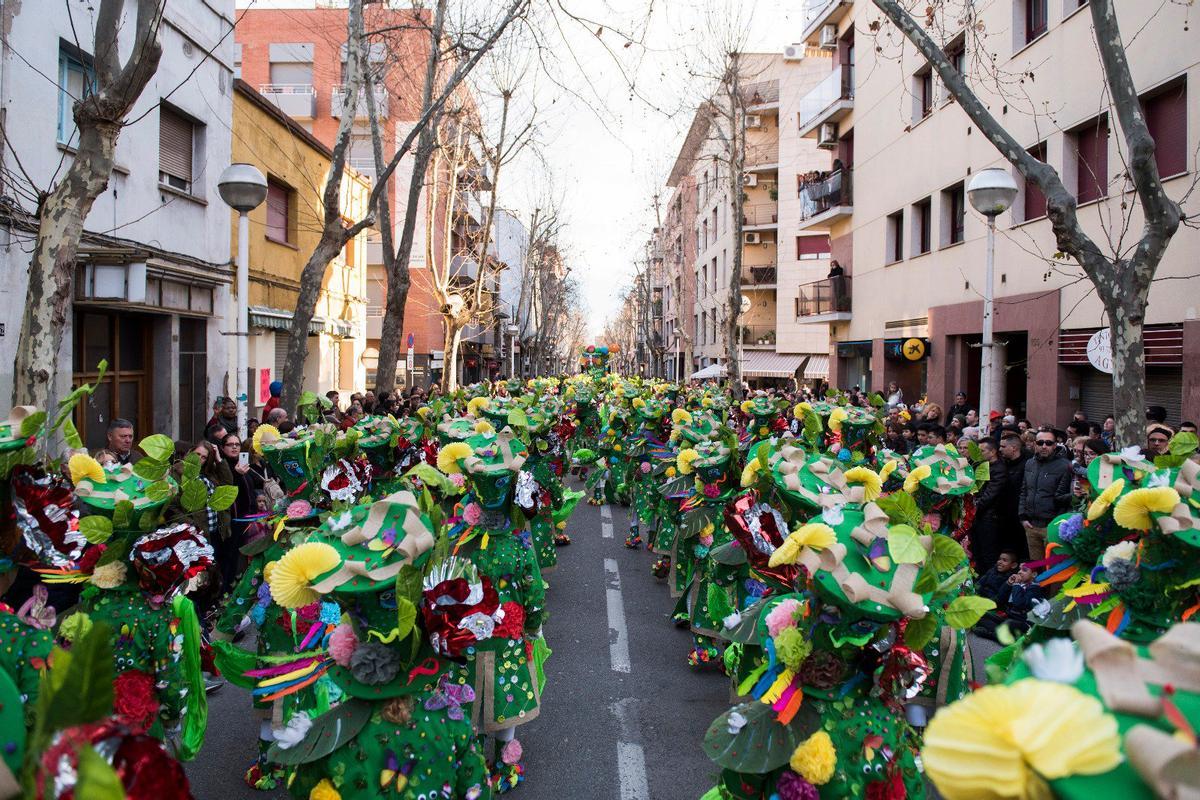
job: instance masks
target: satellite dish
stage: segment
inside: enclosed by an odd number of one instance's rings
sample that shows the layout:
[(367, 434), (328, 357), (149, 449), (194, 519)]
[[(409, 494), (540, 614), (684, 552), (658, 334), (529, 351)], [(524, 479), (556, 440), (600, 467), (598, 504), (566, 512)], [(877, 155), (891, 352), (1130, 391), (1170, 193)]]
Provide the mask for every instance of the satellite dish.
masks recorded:
[(740, 313), (744, 314), (748, 313), (751, 309), (752, 303), (748, 296), (743, 294), (741, 297), (740, 309)]

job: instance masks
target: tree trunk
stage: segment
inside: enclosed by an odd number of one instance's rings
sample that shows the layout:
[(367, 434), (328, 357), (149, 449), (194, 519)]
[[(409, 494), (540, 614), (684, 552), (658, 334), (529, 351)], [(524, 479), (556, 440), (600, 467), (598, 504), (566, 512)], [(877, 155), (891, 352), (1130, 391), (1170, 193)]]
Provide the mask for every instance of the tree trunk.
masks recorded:
[(729, 185), (732, 202), (732, 225), (734, 233), (733, 261), (730, 271), (728, 289), (728, 321), (726, 335), (726, 347), (729, 379), (734, 400), (742, 400), (742, 349), (739, 345), (741, 325), (741, 278), (743, 255), (743, 174), (745, 165), (746, 147), (744, 120), (741, 106), (739, 62), (736, 53), (731, 55), (726, 87), (730, 101), (729, 115), (731, 147)]
[(337, 233), (326, 230), (302, 271), (296, 305), (289, 334), (286, 361), (282, 376), (283, 388), (280, 405), (286, 410), (291, 418), (295, 418), (296, 410), (304, 385), (304, 368), (308, 352), (309, 326), (315, 314), (315, 309), (322, 287), (324, 276), (329, 264), (345, 245), (345, 239)]
[(1113, 404), (1115, 423), (1115, 441), (1121, 446), (1143, 445), (1146, 425), (1145, 358), (1143, 325), (1147, 303), (1147, 292), (1132, 290), (1126, 295), (1117, 294), (1106, 307), (1108, 313), (1112, 358)]
[(459, 356), (458, 351), (461, 340), (462, 329), (457, 321), (448, 316), (444, 316), (444, 361), (442, 385), (443, 393), (449, 393), (458, 388), (458, 378), (457, 373)]

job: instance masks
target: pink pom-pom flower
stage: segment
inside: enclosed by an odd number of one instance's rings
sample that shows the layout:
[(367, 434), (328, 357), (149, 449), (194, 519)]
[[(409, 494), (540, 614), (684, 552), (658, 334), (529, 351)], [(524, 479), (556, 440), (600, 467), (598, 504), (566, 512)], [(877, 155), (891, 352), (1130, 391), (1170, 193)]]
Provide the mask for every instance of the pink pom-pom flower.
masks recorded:
[(520, 761), (523, 754), (523, 750), (522, 746), (518, 740), (514, 738), (505, 744), (501, 752), (501, 758), (504, 763), (508, 765), (512, 765), (516, 764)]
[(302, 499), (293, 501), (286, 508), (286, 516), (291, 519), (301, 519), (306, 518), (312, 514), (312, 505), (307, 501)]
[(769, 634), (773, 638), (788, 627), (792, 627), (794, 623), (793, 619), (800, 607), (800, 601), (789, 598), (782, 601), (773, 608), (766, 617), (766, 623)]
[(464, 508), (463, 515), (464, 520), (470, 525), (477, 525), (480, 521), (482, 517), (482, 507), (477, 503), (471, 502)]
[(330, 635), (328, 643), (328, 651), (334, 662), (343, 667), (349, 668), (352, 656), (359, 642), (352, 626), (348, 624), (343, 623), (336, 626)]

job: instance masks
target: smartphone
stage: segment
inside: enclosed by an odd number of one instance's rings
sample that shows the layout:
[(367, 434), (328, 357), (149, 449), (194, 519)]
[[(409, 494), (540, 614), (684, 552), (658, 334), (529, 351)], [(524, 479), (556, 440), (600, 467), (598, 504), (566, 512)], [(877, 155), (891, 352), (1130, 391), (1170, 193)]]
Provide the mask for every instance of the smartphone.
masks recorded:
[(249, 462), (249, 453), (244, 451), (239, 454), (239, 466), (248, 466)]

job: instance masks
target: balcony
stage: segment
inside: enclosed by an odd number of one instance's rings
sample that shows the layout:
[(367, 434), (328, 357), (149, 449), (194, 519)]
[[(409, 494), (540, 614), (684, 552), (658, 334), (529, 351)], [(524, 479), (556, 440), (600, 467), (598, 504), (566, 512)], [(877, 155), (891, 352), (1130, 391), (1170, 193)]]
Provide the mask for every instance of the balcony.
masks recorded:
[(312, 84), (263, 84), (258, 87), (261, 95), (284, 113), (297, 120), (313, 119), (315, 114), (316, 95)]
[(838, 64), (829, 75), (800, 100), (799, 111), (799, 136), (803, 138), (819, 130), (822, 123), (838, 121), (850, 113), (854, 104), (854, 66)]
[(806, 323), (815, 323), (849, 321), (851, 317), (851, 278), (846, 275), (832, 278), (827, 278), (800, 286), (796, 304), (796, 320)]
[(775, 202), (749, 205), (743, 205), (743, 229), (753, 229), (774, 226), (778, 224), (778, 207)]
[(743, 348), (754, 349), (760, 348), (773, 349), (776, 343), (776, 330), (774, 325), (743, 325), (741, 331)]
[(741, 97), (746, 106), (746, 113), (755, 113), (771, 109), (778, 108), (780, 98), (779, 81), (775, 79), (747, 84), (741, 91)]
[(852, 170), (840, 169), (803, 182), (800, 187), (800, 216), (799, 229), (827, 229), (835, 222), (849, 216), (853, 212), (852, 193)]
[(349, 157), (346, 164), (365, 177), (373, 181), (376, 174), (376, 164), (373, 157)]
[[(344, 87), (334, 87), (331, 91), (331, 117), (340, 118), (347, 93)], [(385, 87), (375, 87), (374, 94), (378, 114), (381, 118), (388, 116), (388, 95)], [(355, 119), (368, 119), (368, 112), (364, 89), (359, 89), (355, 114)]]
[(764, 171), (777, 169), (779, 160), (779, 146), (777, 141), (754, 144), (748, 144), (745, 149), (745, 155), (744, 164), (747, 171)]
[(852, 6), (852, 0), (808, 0), (805, 4), (805, 21), (801, 41), (814, 46), (821, 46), (819, 35), (823, 26), (827, 24), (837, 24), (846, 14)]
[(775, 264), (751, 265), (743, 266), (741, 284), (744, 289), (762, 289), (775, 288), (777, 280), (777, 268)]

